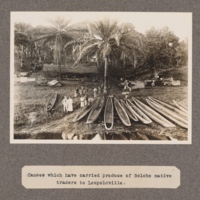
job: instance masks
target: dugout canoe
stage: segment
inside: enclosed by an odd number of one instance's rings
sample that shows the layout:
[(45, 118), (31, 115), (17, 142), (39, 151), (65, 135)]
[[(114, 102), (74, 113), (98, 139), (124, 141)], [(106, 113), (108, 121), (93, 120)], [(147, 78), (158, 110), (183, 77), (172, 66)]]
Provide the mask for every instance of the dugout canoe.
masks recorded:
[(107, 130), (111, 130), (113, 128), (114, 120), (114, 108), (113, 104), (112, 97), (108, 96), (106, 103), (105, 109), (104, 112), (104, 125), (106, 129)]
[(188, 108), (185, 106), (177, 102), (178, 101), (173, 100), (173, 102), (177, 108), (183, 111), (183, 112), (188, 113)]
[(95, 103), (93, 103), (91, 104), (86, 106), (82, 108), (80, 112), (77, 114), (73, 120), (73, 122), (77, 122), (81, 120), (83, 118), (90, 112), (93, 107)]
[(187, 120), (181, 117), (174, 112), (155, 102), (148, 99), (146, 99), (147, 103), (155, 110), (159, 112), (161, 114), (170, 120), (174, 122), (178, 125), (182, 127), (187, 129), (188, 127)]
[(103, 96), (99, 97), (98, 97), (93, 106), (90, 112), (86, 122), (88, 124), (95, 122), (98, 117), (100, 114), (104, 106), (105, 101), (105, 97)]
[(49, 98), (46, 104), (46, 111), (48, 112), (52, 110), (52, 109), (55, 105), (57, 98), (58, 95), (56, 91), (55, 93), (52, 93)]
[(170, 109), (171, 110), (175, 112), (184, 118), (188, 119), (187, 118), (188, 116), (186, 115), (188, 114), (179, 109), (174, 106), (168, 104), (153, 97), (148, 97), (151, 101), (155, 102), (165, 107)]
[(115, 97), (114, 99), (114, 105), (120, 119), (125, 126), (131, 126), (130, 120), (128, 115), (123, 107), (120, 103)]
[(121, 104), (130, 118), (134, 121), (138, 121), (138, 119), (134, 112), (133, 113), (131, 108), (130, 110), (130, 108), (122, 99), (120, 100)]
[(132, 98), (132, 99), (134, 102), (139, 108), (141, 110), (153, 120), (159, 124), (163, 126), (168, 128), (175, 127), (175, 125), (173, 124), (165, 118), (159, 114), (154, 110), (140, 101), (133, 97)]
[(132, 109), (132, 111), (142, 123), (147, 124), (153, 123), (152, 122), (152, 120), (145, 114), (136, 106), (129, 100), (127, 100), (126, 103), (128, 106), (131, 111)]

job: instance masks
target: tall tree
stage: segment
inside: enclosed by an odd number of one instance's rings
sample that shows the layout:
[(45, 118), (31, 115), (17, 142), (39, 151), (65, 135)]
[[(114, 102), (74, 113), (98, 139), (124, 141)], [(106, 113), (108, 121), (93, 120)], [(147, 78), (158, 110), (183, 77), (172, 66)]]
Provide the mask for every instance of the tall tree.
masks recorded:
[(188, 59), (188, 43), (187, 39), (182, 41), (181, 41), (177, 47), (176, 50), (175, 58), (176, 60), (176, 66), (183, 66), (187, 65)]
[(14, 42), (16, 46), (18, 46), (21, 52), (21, 57), (27, 57), (29, 53), (29, 51), (32, 57), (32, 52), (34, 48), (33, 34), (32, 33), (33, 28), (30, 24), (24, 23), (16, 23), (15, 26), (15, 33)]
[(146, 32), (147, 46), (147, 60), (154, 73), (154, 76), (157, 76), (158, 71), (160, 68), (172, 66), (176, 56), (178, 45), (179, 47), (179, 38), (171, 31), (170, 31), (168, 27), (163, 27), (165, 28), (159, 29), (152, 28)]
[(104, 19), (104, 20), (91, 23), (88, 25), (90, 37), (87, 41), (82, 44), (79, 54), (78, 58), (75, 62), (73, 66), (75, 67), (84, 57), (96, 55), (97, 61), (97, 68), (100, 69), (103, 65), (104, 69), (104, 93), (107, 93), (107, 75), (108, 67), (109, 63), (113, 64), (117, 62), (120, 58), (125, 60), (127, 59), (131, 62), (134, 67), (137, 67), (137, 56), (143, 52), (143, 47), (142, 49), (143, 43), (142, 38), (134, 29), (133, 25), (129, 24), (123, 24), (119, 25), (119, 23), (115, 21), (108, 19)]
[(51, 24), (51, 26), (47, 27), (40, 28), (41, 32), (40, 31), (41, 36), (38, 36), (36, 40), (37, 41), (43, 41), (43, 44), (53, 41), (54, 45), (53, 49), (54, 55), (54, 63), (56, 63), (58, 65), (59, 69), (59, 77), (61, 80), (61, 61), (62, 63), (61, 56), (64, 51), (64, 47), (66, 43), (72, 40), (73, 40), (74, 34), (74, 29), (72, 23), (71, 25), (71, 21), (66, 19), (62, 17), (57, 17), (56, 19), (50, 20), (49, 21)]

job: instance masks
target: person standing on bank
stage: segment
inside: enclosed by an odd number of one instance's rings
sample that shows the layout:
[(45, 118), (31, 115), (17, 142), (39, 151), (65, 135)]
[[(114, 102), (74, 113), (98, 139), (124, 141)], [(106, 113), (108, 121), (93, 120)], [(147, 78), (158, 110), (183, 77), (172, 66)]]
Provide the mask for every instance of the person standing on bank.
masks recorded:
[(97, 96), (97, 88), (94, 88), (93, 90), (94, 94), (94, 98), (98, 97)]
[(83, 94), (80, 99), (80, 107), (84, 107), (85, 105), (85, 97), (84, 99)]
[(97, 88), (99, 96), (101, 93), (101, 86), (99, 86)]
[(78, 93), (76, 88), (74, 91), (74, 97), (77, 98), (78, 97)]
[(81, 96), (83, 95), (83, 91), (81, 87), (79, 90), (80, 97)]
[(64, 96), (64, 99), (62, 101), (64, 112), (67, 112), (68, 110), (68, 100), (66, 96)]
[(87, 91), (86, 92), (86, 88), (83, 87), (82, 92), (83, 95), (85, 95)]
[(88, 104), (88, 95), (86, 94), (84, 96), (85, 102), (84, 103), (86, 107)]
[(88, 105), (91, 105), (94, 100), (95, 99), (91, 97), (89, 98), (88, 99)]
[(73, 112), (73, 100), (69, 97), (67, 101), (67, 111), (72, 112)]

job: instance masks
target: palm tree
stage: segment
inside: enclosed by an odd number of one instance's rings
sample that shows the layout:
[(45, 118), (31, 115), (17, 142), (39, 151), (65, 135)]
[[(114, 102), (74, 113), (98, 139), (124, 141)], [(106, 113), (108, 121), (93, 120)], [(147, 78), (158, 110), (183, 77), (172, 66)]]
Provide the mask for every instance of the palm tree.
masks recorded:
[(15, 45), (19, 47), (22, 53), (21, 57), (27, 57), (27, 54), (30, 53), (32, 57), (32, 52), (34, 48), (33, 34), (32, 33), (33, 28), (30, 24), (22, 23), (16, 23), (15, 26), (15, 34), (14, 41)]
[[(53, 41), (54, 45), (54, 63), (56, 63), (58, 65), (59, 69), (59, 77), (61, 80), (61, 55), (64, 51), (64, 47), (67, 42), (72, 41), (75, 33), (74, 34), (74, 30), (70, 20), (66, 20), (66, 19), (61, 17), (57, 17), (57, 18), (53, 20), (49, 20), (49, 21), (52, 25), (48, 27), (42, 27), (42, 29), (40, 34), (42, 34), (42, 36), (36, 37), (38, 38), (34, 41), (43, 41), (43, 43), (44, 45), (48, 43)], [(41, 27), (39, 27), (40, 28), (41, 30)]]
[(90, 39), (83, 43), (78, 58), (75, 62), (73, 66), (74, 68), (84, 57), (96, 55), (97, 61), (97, 65), (98, 71), (104, 65), (104, 93), (107, 93), (107, 78), (108, 64), (116, 62), (120, 58), (115, 55), (116, 50), (122, 55), (119, 57), (125, 61), (127, 58), (135, 68), (137, 65), (137, 56), (142, 53), (143, 45), (144, 45), (142, 39), (139, 34), (135, 31), (133, 26), (129, 24), (123, 24), (119, 25), (119, 23), (115, 21), (108, 19), (104, 19), (106, 20), (99, 21), (89, 24)]

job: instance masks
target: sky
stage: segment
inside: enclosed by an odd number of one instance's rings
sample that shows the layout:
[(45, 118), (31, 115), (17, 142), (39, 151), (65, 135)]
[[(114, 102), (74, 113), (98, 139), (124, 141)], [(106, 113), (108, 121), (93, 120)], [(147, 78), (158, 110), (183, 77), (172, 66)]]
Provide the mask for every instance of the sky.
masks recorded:
[(182, 40), (187, 39), (185, 38), (191, 37), (192, 33), (192, 13), (168, 12), (128, 12), (32, 12), (11, 12), (11, 26), (16, 22), (22, 22), (29, 23), (33, 26), (44, 25), (50, 25), (47, 19), (52, 18), (56, 18), (56, 16), (63, 16), (72, 20), (72, 23), (75, 23), (83, 21), (92, 20), (97, 20), (102, 19), (106, 17), (117, 20), (120, 22), (125, 22), (132, 23), (135, 27), (136, 31), (141, 32), (139, 33), (144, 33), (152, 27), (154, 27), (158, 29), (162, 28), (166, 26), (177, 36)]

